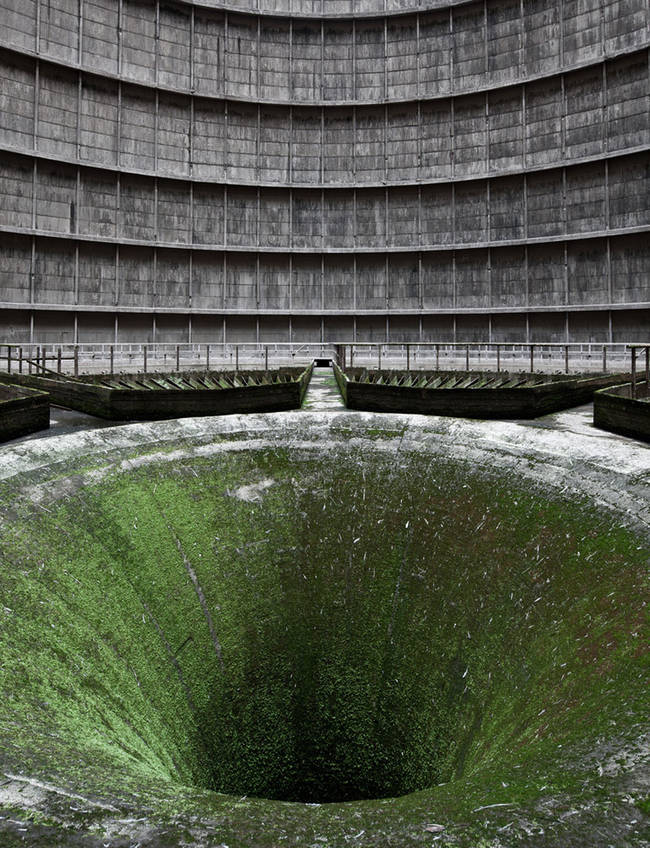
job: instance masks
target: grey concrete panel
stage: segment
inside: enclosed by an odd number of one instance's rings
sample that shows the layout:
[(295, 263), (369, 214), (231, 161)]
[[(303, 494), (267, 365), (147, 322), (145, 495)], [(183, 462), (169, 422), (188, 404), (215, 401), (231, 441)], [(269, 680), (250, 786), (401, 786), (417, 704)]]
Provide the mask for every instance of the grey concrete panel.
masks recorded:
[[(391, 256), (388, 265), (387, 298), (388, 309), (395, 312), (397, 318), (401, 310), (410, 310), (417, 311), (419, 307), (420, 296), (419, 291), (419, 262), (417, 254), (408, 254)], [(396, 337), (396, 341), (401, 340)]]
[(119, 314), (117, 322), (117, 342), (121, 343), (136, 342), (145, 343), (153, 341), (153, 316), (149, 315), (135, 314)]
[[(189, 309), (190, 303), (190, 267), (189, 256), (185, 253), (174, 250), (166, 250), (158, 249), (156, 259), (155, 306), (163, 308), (178, 308)], [(159, 326), (157, 321), (157, 332)]]
[(190, 105), (186, 98), (175, 98), (167, 96), (159, 98), (159, 104), (157, 114), (156, 139), (157, 169), (162, 173), (185, 174), (189, 173), (190, 152)]
[(455, 255), (455, 272), (456, 306), (465, 309), (488, 308), (490, 304), (490, 285), (489, 256), (486, 250), (478, 251), (458, 251)]
[(610, 302), (607, 265), (607, 244), (603, 241), (569, 243), (567, 253), (568, 297), (569, 303), (573, 305), (602, 304)]
[(174, 243), (190, 243), (193, 237), (192, 230), (192, 209), (191, 198), (186, 186), (175, 181), (159, 180), (157, 186), (157, 237), (159, 241)]
[(76, 75), (70, 72), (60, 72), (56, 74), (45, 75), (40, 79), (38, 105), (38, 127), (39, 133), (38, 146), (41, 151), (54, 156), (75, 157), (77, 152), (77, 82)]
[(118, 217), (118, 232), (124, 238), (151, 241), (155, 240), (156, 232), (156, 206), (155, 187), (151, 180), (133, 178), (121, 181), (120, 196), (120, 207)]
[(115, 238), (117, 234), (117, 190), (116, 179), (113, 174), (99, 171), (84, 172), (80, 183), (79, 202), (78, 231), (84, 235), (99, 236), (110, 238)]
[(489, 201), (488, 205), (489, 221), (489, 236), (491, 241), (523, 239), (526, 234), (526, 193), (524, 189), (524, 182), (519, 178), (499, 178), (491, 181), (489, 185)]
[(119, 117), (117, 84), (87, 77), (82, 84), (79, 120), (79, 158), (94, 163), (101, 164), (116, 165), (118, 160), (118, 123)]
[(528, 274), (529, 306), (541, 306), (560, 305), (567, 302), (566, 287), (566, 275), (564, 249), (562, 245), (553, 244), (528, 247)]
[(39, 38), (39, 47), (43, 52), (68, 62), (76, 62), (78, 54), (79, 32), (79, 9), (78, 0), (48, 0), (48, 3), (40, 3)]
[(120, 162), (123, 167), (140, 169), (150, 171), (156, 171), (156, 124), (155, 97), (153, 92), (143, 89), (129, 87), (122, 90), (120, 120)]
[(444, 309), (452, 311), (455, 307), (455, 295), (454, 272), (455, 264), (453, 255), (449, 253), (434, 253), (423, 256), (422, 263), (422, 296), (423, 308), (427, 310)]
[[(497, 314), (491, 316), (490, 328), (491, 334), (491, 340), (494, 342), (526, 342), (527, 338), (527, 316), (519, 314)], [(543, 340), (548, 340), (548, 335), (545, 335)]]
[(15, 147), (28, 149), (32, 146), (34, 138), (35, 92), (35, 79), (34, 66), (31, 59), (26, 60), (13, 56), (8, 60), (4, 56), (0, 61), (0, 132), (4, 143)]
[[(354, 265), (353, 258), (349, 256), (328, 256), (324, 259), (323, 278), (323, 304), (338, 303), (338, 309), (345, 310), (352, 310), (355, 304)], [(376, 301), (381, 300), (382, 310), (386, 307), (385, 294), (385, 261), (365, 258), (357, 261), (357, 280), (356, 291), (359, 301), (363, 303), (363, 308), (372, 308)], [(368, 283), (374, 273), (381, 276), (375, 277), (375, 284), (371, 291)], [(362, 291), (367, 291), (369, 295), (367, 301), (363, 296)]]
[(189, 8), (160, 3), (158, 49), (158, 84), (180, 89), (191, 89), (191, 14)]
[(27, 50), (36, 50), (36, 10), (38, 0), (3, 0), (1, 7), (4, 36), (9, 42)]
[(119, 16), (116, 12), (115, 4), (110, 0), (84, 0), (83, 7), (82, 56), (83, 64), (94, 67), (101, 71), (113, 74), (119, 73), (118, 61), (119, 55)]
[(324, 27), (322, 81), (322, 99), (326, 101), (348, 101), (354, 99), (354, 77), (349, 71), (352, 66), (354, 45), (351, 28), (344, 23), (327, 23)]
[(562, 41), (562, 28), (560, 6), (559, 0), (528, 0), (524, 5), (523, 38), (523, 59), (525, 73), (532, 75), (547, 72), (549, 68), (559, 66), (561, 59)]
[(11, 237), (3, 237), (0, 255), (0, 290), (4, 299), (9, 303), (29, 303), (31, 292), (31, 244), (29, 238)]
[(494, 309), (501, 307), (523, 307), (527, 306), (526, 261), (526, 256), (524, 248), (499, 248), (491, 251), (490, 278), (490, 305)]
[(560, 313), (532, 313), (526, 317), (528, 325), (528, 341), (533, 342), (541, 342), (562, 343), (568, 341), (567, 332), (567, 318), (566, 314)]
[(144, 307), (153, 308), (155, 304), (155, 296), (154, 253), (153, 249), (143, 250), (138, 248), (120, 247), (120, 254), (118, 300), (120, 306)]
[(74, 342), (74, 316), (68, 312), (43, 312), (34, 314), (34, 324), (33, 329), (35, 338), (38, 338), (41, 343), (52, 344), (70, 343)]
[(16, 344), (29, 343), (30, 339), (30, 331), (31, 323), (30, 316), (25, 310), (14, 310), (8, 309), (0, 311), (0, 336), (9, 343)]
[(650, 309), (645, 311), (635, 312), (628, 311), (612, 312), (612, 339), (616, 342), (647, 342), (648, 334), (647, 329), (650, 324)]
[[(650, 302), (650, 277), (648, 270), (650, 259), (650, 245), (647, 238), (637, 236), (617, 240), (613, 243), (611, 253), (611, 271), (612, 303), (619, 303)], [(645, 324), (646, 337), (650, 325)]]
[(574, 167), (566, 173), (566, 203), (567, 231), (573, 233), (583, 233), (603, 230), (607, 228), (604, 167), (602, 163)]
[(82, 245), (79, 249), (78, 270), (77, 301), (82, 304), (87, 305), (110, 307), (116, 304), (116, 273), (115, 248), (111, 245)]
[[(274, 256), (268, 258), (260, 268), (259, 277), (259, 308), (265, 310), (275, 310), (288, 311), (290, 304), (290, 287), (289, 260), (288, 256)], [(283, 319), (284, 336), (274, 336), (273, 340), (281, 340), (286, 339), (286, 319)], [(267, 329), (269, 329), (267, 321)]]
[(650, 212), (648, 200), (650, 196), (650, 163), (645, 155), (640, 155), (612, 161), (607, 163), (608, 175), (609, 215), (609, 223), (612, 228), (618, 228), (640, 226), (648, 226), (650, 222)]
[(49, 244), (47, 252), (41, 251), (36, 252), (34, 268), (34, 300), (42, 304), (73, 305), (76, 299), (75, 290), (75, 250), (73, 245), (67, 242), (55, 242)]
[(121, 25), (122, 29), (121, 50), (121, 72), (126, 78), (149, 83), (156, 82), (156, 6), (144, 0), (122, 0), (122, 12)]
[(77, 222), (76, 193), (77, 183), (75, 170), (69, 166), (58, 166), (52, 163), (44, 163), (39, 171), (36, 199), (36, 225), (38, 229), (49, 230), (59, 233), (75, 233), (77, 229)]
[(556, 169), (527, 175), (526, 181), (527, 195), (527, 219), (528, 237), (533, 238), (541, 238), (558, 235), (564, 232), (565, 222), (563, 203), (563, 171)]
[(220, 309), (224, 302), (224, 264), (222, 255), (194, 253), (192, 259), (191, 292), (191, 301), (193, 309)]
[(9, 155), (4, 155), (0, 160), (0, 193), (2, 200), (0, 207), (0, 223), (5, 226), (28, 228), (32, 227), (32, 212), (33, 168), (27, 159)]

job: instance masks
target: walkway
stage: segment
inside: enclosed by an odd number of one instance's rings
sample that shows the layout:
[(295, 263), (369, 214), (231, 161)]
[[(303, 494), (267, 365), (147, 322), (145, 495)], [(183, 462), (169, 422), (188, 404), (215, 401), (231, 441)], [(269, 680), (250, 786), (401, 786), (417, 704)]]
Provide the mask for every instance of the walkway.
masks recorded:
[(337, 385), (332, 368), (324, 367), (315, 368), (303, 403), (303, 409), (310, 411), (344, 410), (344, 403)]

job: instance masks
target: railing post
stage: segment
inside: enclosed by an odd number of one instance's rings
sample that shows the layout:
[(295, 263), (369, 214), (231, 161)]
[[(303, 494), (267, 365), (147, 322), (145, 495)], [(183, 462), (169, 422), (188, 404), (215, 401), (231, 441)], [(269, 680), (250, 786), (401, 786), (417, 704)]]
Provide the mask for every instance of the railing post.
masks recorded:
[(465, 356), (466, 364), (466, 371), (469, 371), (469, 344), (467, 344), (466, 347), (466, 358)]
[(440, 358), (440, 347), (439, 343), (436, 343), (435, 348), (436, 366), (436, 370), (439, 370), (440, 364), (439, 362)]
[(143, 345), (143, 363), (144, 373), (146, 374), (148, 369), (147, 356), (148, 353), (147, 348), (147, 344)]
[(57, 373), (61, 374), (62, 372), (62, 350), (60, 346), (57, 351)]
[(210, 370), (210, 343), (206, 344), (206, 371)]
[(354, 367), (353, 366), (354, 356), (354, 346), (352, 343), (350, 346), (350, 368)]
[(603, 345), (602, 358), (602, 366), (603, 372), (607, 372), (607, 349), (605, 344)]
[(650, 390), (650, 346), (646, 346), (645, 351), (645, 374), (646, 392), (646, 396), (650, 395), (649, 388)]
[(500, 372), (500, 344), (496, 345), (497, 365), (497, 372)]
[(530, 373), (534, 373), (534, 346), (532, 343), (530, 346)]
[(18, 361), (19, 373), (22, 374), (23, 372), (23, 351), (22, 347), (19, 347), (18, 354)]
[(565, 373), (569, 374), (569, 345), (565, 345)]
[(7, 348), (7, 373), (11, 373), (12, 362), (11, 355), (11, 347), (8, 343)]
[(235, 345), (235, 371), (237, 372), (239, 369), (239, 345)]
[(176, 371), (179, 372), (180, 370), (180, 347), (178, 344), (176, 347)]
[(78, 345), (74, 345), (74, 376), (77, 377), (79, 372), (79, 350)]
[(378, 370), (381, 370), (382, 366), (382, 349), (383, 345), (381, 343), (379, 344), (378, 345)]
[(109, 353), (110, 359), (110, 373), (113, 374), (114, 372), (114, 346), (112, 345), (111, 344)]
[(268, 371), (268, 346), (269, 345), (265, 346), (265, 371)]
[(410, 369), (410, 344), (406, 344), (407, 362), (407, 371), (411, 370)]
[(632, 397), (634, 400), (637, 396), (636, 385), (636, 348), (632, 346), (631, 353), (631, 391)]

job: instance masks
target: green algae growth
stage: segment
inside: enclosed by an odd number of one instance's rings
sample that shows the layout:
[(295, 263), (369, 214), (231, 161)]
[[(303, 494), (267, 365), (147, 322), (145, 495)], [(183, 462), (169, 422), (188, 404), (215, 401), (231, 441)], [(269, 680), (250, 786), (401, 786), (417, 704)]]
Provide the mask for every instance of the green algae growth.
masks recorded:
[[(78, 481), (39, 500), (12, 499), (1, 538), (0, 751), (8, 781), (28, 776), (64, 790), (32, 826), (78, 834), (84, 845), (110, 836), (117, 847), (137, 833), (140, 844), (309, 845), (429, 845), (435, 832), (443, 845), (507, 845), (509, 835), (562, 833), (555, 844), (571, 845), (562, 815), (579, 800), (586, 818), (608, 815), (609, 828), (643, 815), (645, 800), (616, 785), (609, 755), (635, 746), (644, 712), (643, 602), (649, 549), (646, 540), (587, 502), (532, 488), (510, 474), (475, 470), (463, 462), (402, 453), (395, 457), (343, 445), (326, 453), (272, 448), (148, 463)], [(10, 807), (0, 826), (17, 839), (16, 808)], [(553, 797), (553, 814), (539, 805)]]

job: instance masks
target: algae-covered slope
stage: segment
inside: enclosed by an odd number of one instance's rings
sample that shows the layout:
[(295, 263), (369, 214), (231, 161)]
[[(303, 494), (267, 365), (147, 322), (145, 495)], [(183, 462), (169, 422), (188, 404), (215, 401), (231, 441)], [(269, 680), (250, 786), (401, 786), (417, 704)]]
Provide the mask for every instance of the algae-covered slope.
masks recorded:
[(423, 845), (437, 837), (447, 845), (600, 844), (574, 841), (600, 829), (614, 845), (641, 845), (644, 796), (634, 770), (644, 711), (643, 622), (649, 539), (577, 493), (536, 486), (496, 460), (489, 469), (436, 450), (396, 451), (397, 433), (343, 428), (329, 434), (329, 443), (227, 439), (209, 443), (179, 441), (97, 457), (8, 480), (3, 487), (0, 749), (5, 778), (6, 845), (28, 832), (34, 844), (94, 844), (95, 839), (115, 845), (350, 845)]

